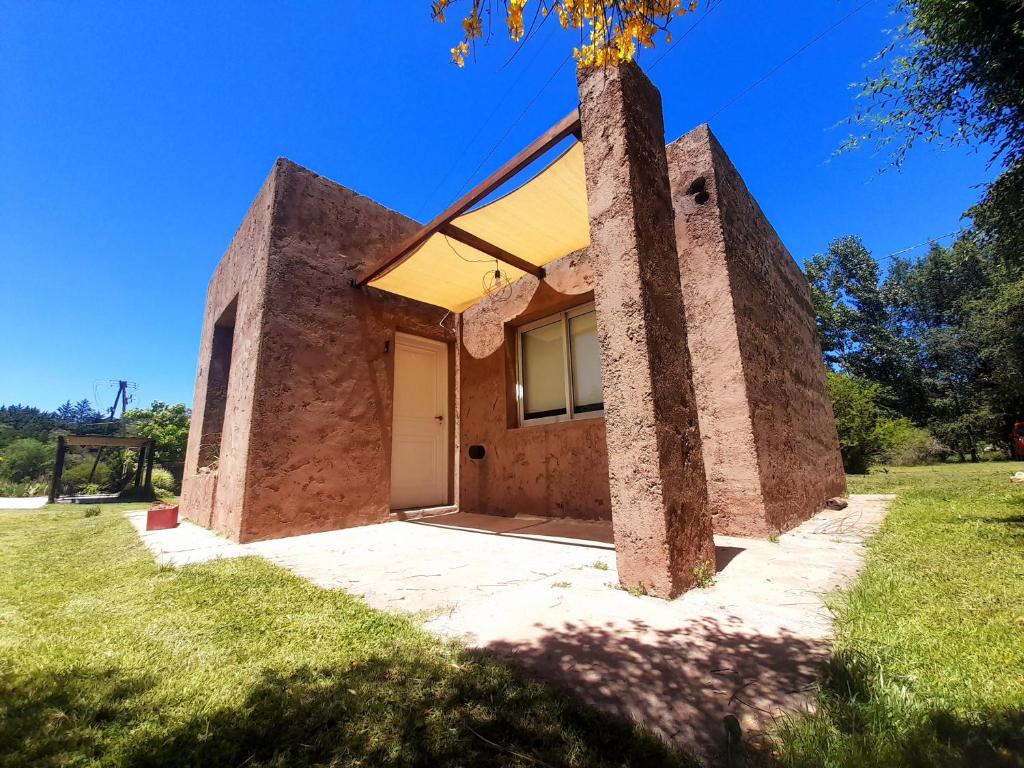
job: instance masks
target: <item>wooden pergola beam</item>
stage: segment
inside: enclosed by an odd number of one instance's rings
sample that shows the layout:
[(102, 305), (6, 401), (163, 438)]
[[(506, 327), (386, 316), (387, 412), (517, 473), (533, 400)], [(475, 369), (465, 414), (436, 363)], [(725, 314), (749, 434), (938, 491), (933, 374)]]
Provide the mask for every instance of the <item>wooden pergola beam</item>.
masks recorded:
[(85, 435), (70, 435), (63, 438), (64, 444), (68, 446), (107, 447), (140, 448), (147, 447), (155, 441), (148, 438), (140, 438), (109, 436)]
[(545, 275), (544, 268), (533, 264), (487, 241), (448, 222), (436, 230), (440, 233), (493, 257), (498, 260), (540, 279)]
[[(379, 277), (402, 263), (431, 236), (536, 160), (569, 135), (580, 135), (580, 111), (576, 108), (469, 192), (415, 233), (400, 243), (390, 254), (362, 272), (355, 282), (356, 286), (361, 286)], [(494, 257), (518, 267), (519, 265), (500, 257)], [(493, 250), (498, 246), (490, 246)]]

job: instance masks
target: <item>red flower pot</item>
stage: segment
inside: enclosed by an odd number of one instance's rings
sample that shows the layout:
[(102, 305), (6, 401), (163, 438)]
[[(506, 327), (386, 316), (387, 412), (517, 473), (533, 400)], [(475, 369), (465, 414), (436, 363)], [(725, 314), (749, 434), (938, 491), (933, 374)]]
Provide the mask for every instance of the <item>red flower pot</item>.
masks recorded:
[(179, 507), (176, 505), (162, 504), (155, 504), (147, 512), (146, 527), (146, 531), (175, 528), (178, 524), (178, 515)]

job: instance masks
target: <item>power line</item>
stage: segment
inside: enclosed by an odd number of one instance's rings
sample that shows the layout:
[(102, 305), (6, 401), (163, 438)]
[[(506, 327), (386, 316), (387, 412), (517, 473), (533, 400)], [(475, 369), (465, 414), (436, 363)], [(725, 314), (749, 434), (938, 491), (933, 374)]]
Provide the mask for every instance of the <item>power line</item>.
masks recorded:
[[(449, 163), (446, 171), (429, 194), (425, 197), (418, 210), (421, 216), (429, 203), (437, 194), (450, 177), (453, 171), (466, 156), (469, 150), (482, 134), (484, 129), (493, 119), (509, 96), (518, 85), (532, 65), (546, 47), (556, 32), (554, 27), (548, 35), (536, 49), (536, 53), (520, 71), (518, 76), (509, 85), (486, 118), (478, 124), (475, 131), (470, 139), (462, 144), (462, 151), (454, 162)], [(488, 157), (495, 151), (496, 147), (491, 149), (487, 156)], [(521, 45), (517, 51), (522, 49)]]
[(536, 94), (525, 106), (490, 150), (471, 173), (466, 181), (454, 196), (453, 199), (460, 197), (481, 169), (495, 152), (504, 142), (529, 111), (566, 64), (572, 57), (571, 52), (562, 61)]
[(900, 249), (882, 257), (884, 259), (890, 259), (923, 246), (931, 244), (963, 233), (965, 230), (961, 229), (943, 235), (937, 236), (913, 245)]
[(841, 25), (875, 1), (873, 0), (866, 0), (857, 7), (821, 32), (788, 57), (773, 68), (763, 76), (742, 91), (715, 112), (706, 122), (709, 122), (768, 80), (776, 73), (801, 55), (807, 50)]
[(709, 4), (706, 12), (693, 24), (662, 53), (662, 55), (653, 62), (647, 70), (651, 71), (667, 57), (675, 47), (679, 45), (689, 35), (715, 10), (719, 8), (725, 0), (719, 0), (718, 4)]

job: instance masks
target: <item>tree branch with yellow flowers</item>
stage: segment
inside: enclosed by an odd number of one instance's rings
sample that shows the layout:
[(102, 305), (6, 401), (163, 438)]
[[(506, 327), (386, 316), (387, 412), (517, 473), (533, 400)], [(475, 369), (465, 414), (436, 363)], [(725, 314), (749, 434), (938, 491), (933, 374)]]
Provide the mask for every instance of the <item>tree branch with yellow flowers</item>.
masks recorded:
[[(452, 61), (462, 68), (468, 56), (475, 54), (477, 42), (489, 40), (494, 19), (503, 17), (510, 39), (520, 43), (529, 35), (526, 24), (527, 6), (532, 4), (531, 30), (553, 14), (564, 29), (580, 31), (580, 45), (574, 49), (574, 57), (580, 67), (604, 66), (633, 59), (639, 47), (654, 48), (657, 34), (663, 33), (665, 42), (671, 43), (670, 23), (675, 18), (696, 10), (698, 0), (434, 0), (431, 5), (432, 17), (436, 21), (444, 24), (449, 9), (459, 5), (469, 6), (462, 20), (463, 38), (451, 51)], [(485, 21), (488, 30), (485, 39)]]

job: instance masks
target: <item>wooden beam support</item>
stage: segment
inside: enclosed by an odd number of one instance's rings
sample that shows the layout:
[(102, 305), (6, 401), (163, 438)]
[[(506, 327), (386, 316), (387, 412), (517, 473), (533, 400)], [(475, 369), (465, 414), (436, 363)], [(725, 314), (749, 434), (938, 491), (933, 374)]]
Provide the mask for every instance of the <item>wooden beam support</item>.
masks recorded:
[(543, 267), (535, 265), (452, 224), (448, 223), (441, 226), (438, 232), (493, 257), (498, 260), (540, 279), (544, 277), (545, 272)]
[(137, 464), (134, 475), (134, 480), (133, 484), (134, 490), (138, 491), (141, 485), (143, 474), (144, 464), (146, 460), (146, 447), (140, 447), (137, 452)]
[(356, 282), (356, 286), (361, 286), (379, 277), (402, 263), (424, 242), (432, 235), (499, 187), (568, 136), (580, 136), (579, 110), (577, 108), (521, 151), (490, 176), (411, 236), (400, 243), (392, 253), (361, 273)]
[(155, 442), (150, 440), (146, 447), (146, 466), (144, 480), (144, 488), (146, 492), (152, 492), (152, 474), (154, 466), (155, 452)]
[(61, 490), (61, 481), (65, 462), (66, 452), (66, 438), (60, 435), (58, 438), (57, 450), (54, 469), (48, 496), (48, 503), (54, 503), (59, 495)]
[(150, 444), (153, 440), (146, 438), (118, 437), (114, 436), (82, 435), (70, 435), (64, 438), (65, 445), (70, 446), (106, 447), (139, 448)]

